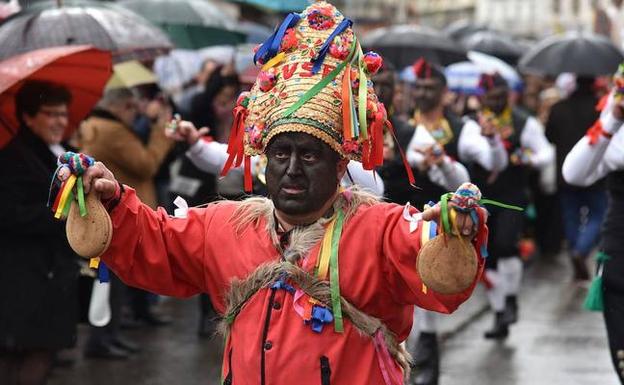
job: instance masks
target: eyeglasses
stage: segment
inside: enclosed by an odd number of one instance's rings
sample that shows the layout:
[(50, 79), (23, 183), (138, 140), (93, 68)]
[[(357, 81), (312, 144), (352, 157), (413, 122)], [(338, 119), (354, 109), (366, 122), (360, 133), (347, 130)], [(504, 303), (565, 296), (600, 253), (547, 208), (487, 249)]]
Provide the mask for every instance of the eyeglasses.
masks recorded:
[(38, 112), (45, 115), (49, 118), (68, 118), (69, 115), (67, 111), (58, 111), (42, 109)]

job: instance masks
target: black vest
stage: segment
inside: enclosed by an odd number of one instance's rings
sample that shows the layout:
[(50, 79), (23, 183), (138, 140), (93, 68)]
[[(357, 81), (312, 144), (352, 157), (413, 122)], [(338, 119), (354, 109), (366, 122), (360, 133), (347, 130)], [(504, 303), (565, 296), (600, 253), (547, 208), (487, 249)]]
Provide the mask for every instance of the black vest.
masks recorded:
[[(527, 191), (529, 180), (529, 170), (527, 166), (521, 165), (514, 165), (509, 162), (507, 168), (494, 177), (492, 172), (485, 169), (478, 164), (474, 163), (469, 165), (469, 169), (472, 181), (480, 188), (484, 198), (500, 200), (509, 204), (525, 205), (528, 202)], [(512, 121), (514, 132), (510, 137), (504, 140), (504, 144), (508, 154), (508, 158), (521, 147), (520, 139), (529, 116), (528, 114), (519, 110), (514, 108), (512, 111)]]
[[(417, 188), (410, 187), (399, 152), (396, 150), (395, 159), (387, 164), (379, 171), (384, 181), (385, 186), (386, 196), (390, 201), (398, 204), (404, 204), (408, 202), (412, 205), (420, 209), (430, 201), (438, 201), (441, 195), (447, 192), (444, 188), (432, 182), (429, 178), (427, 172), (422, 172), (417, 168), (412, 168), (416, 181)], [(447, 155), (454, 159), (458, 159), (458, 139), (464, 124), (462, 119), (449, 112), (445, 111), (444, 116), (448, 122), (453, 134), (452, 140), (443, 147)], [(405, 152), (415, 133), (415, 128), (406, 121), (394, 121), (398, 143), (401, 148)]]

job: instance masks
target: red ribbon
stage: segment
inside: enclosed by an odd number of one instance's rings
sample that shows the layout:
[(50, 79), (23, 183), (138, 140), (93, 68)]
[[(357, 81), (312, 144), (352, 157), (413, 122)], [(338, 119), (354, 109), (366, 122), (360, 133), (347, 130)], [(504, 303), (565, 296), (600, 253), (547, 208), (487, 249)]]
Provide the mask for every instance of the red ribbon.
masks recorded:
[(245, 155), (244, 158), (244, 186), (245, 192), (251, 193), (253, 187), (252, 183), (251, 166), (251, 159), (249, 155)]
[(220, 176), (225, 176), (232, 167), (239, 167), (242, 163), (244, 155), (244, 145), (243, 141), (244, 137), (244, 122), (248, 114), (247, 109), (243, 106), (240, 105), (235, 107), (233, 111), (234, 119), (231, 130), (228, 145), (227, 152), (229, 156), (221, 172)]
[(601, 98), (596, 105), (596, 111), (601, 112), (603, 111), (607, 104), (609, 96), (609, 94), (607, 94), (602, 97)]
[(398, 140), (393, 126), (389, 120), (386, 120), (385, 124), (392, 135), (399, 150), (402, 160), (405, 169), (407, 174), (410, 185), (416, 187), (415, 177), (414, 176), (410, 166), (407, 160), (404, 152), (400, 145)]
[(431, 77), (431, 68), (429, 64), (424, 58), (420, 58), (414, 63), (413, 68), (414, 72), (417, 77), (418, 78), (422, 78), (427, 79)]
[(589, 140), (589, 144), (592, 145), (596, 144), (601, 136), (605, 133), (603, 129), (602, 124), (600, 120), (597, 120), (592, 127), (590, 127), (586, 133), (586, 137), (587, 136)]
[(370, 126), (370, 130), (372, 135), (372, 145), (371, 162), (374, 168), (383, 164), (383, 150), (384, 144), (383, 131), (385, 116), (384, 111), (378, 111), (375, 116)]

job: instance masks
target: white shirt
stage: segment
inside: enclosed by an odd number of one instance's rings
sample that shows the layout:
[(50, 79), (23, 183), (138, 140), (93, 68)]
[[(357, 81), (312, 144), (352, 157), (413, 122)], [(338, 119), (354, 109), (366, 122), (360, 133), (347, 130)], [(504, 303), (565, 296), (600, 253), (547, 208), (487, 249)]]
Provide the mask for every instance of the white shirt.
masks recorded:
[[(220, 173), (228, 158), (227, 149), (227, 144), (216, 142), (209, 142), (200, 140), (187, 151), (186, 155), (196, 167), (205, 172), (216, 174)], [(384, 190), (384, 185), (380, 176), (374, 171), (364, 170), (363, 166), (360, 162), (350, 161), (348, 165), (348, 174), (345, 174), (341, 182), (343, 187), (347, 187), (355, 184), (379, 196), (383, 196)], [(259, 160), (259, 156), (255, 156), (251, 158), (251, 166), (252, 174), (257, 169), (256, 164)], [(349, 175), (351, 175), (353, 181), (350, 180)]]
[(624, 130), (620, 129), (624, 122), (618, 120), (611, 114), (609, 105), (608, 104), (600, 118), (604, 130), (610, 133), (614, 133), (610, 140), (602, 135), (600, 136), (595, 144), (590, 144), (588, 136), (581, 138), (566, 157), (562, 169), (562, 173), (565, 180), (572, 185), (583, 186), (589, 186), (613, 171), (624, 170)]
[[(427, 171), (427, 175), (431, 181), (449, 191), (454, 191), (462, 184), (471, 181), (467, 169), (460, 163), (455, 161), (445, 154), (440, 166), (436, 165), (431, 166)], [(424, 165), (425, 157), (423, 152), (429, 150), (432, 146), (436, 144), (436, 141), (427, 129), (422, 125), (418, 125), (415, 130), (414, 134), (407, 148), (406, 158), (411, 167), (416, 168), (422, 168)]]
[(504, 147), (503, 143), (498, 135), (492, 138), (487, 138), (481, 134), (481, 126), (472, 120), (468, 120), (464, 125), (460, 134), (458, 145), (458, 152), (460, 160), (467, 163), (476, 163), (488, 171), (501, 171), (507, 167), (508, 161), (507, 153)]
[[(475, 162), (484, 168), (489, 171), (502, 171), (509, 165), (507, 152), (505, 149), (502, 141), (498, 135), (492, 138), (488, 138), (481, 135), (481, 128), (475, 121), (469, 121), (465, 125), (460, 136), (459, 143), (459, 155), (461, 160), (465, 162)], [(547, 168), (555, 159), (555, 153), (554, 148), (545, 137), (543, 125), (535, 118), (529, 117), (526, 122), (520, 137), (520, 146), (530, 150), (530, 166), (540, 170)]]

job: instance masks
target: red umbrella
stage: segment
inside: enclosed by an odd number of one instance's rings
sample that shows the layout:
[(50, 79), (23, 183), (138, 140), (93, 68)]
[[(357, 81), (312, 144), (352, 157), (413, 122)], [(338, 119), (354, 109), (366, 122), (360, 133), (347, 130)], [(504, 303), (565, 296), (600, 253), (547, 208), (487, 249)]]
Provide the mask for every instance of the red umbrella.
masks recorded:
[(98, 50), (91, 46), (66, 46), (42, 49), (29, 52), (10, 58), (0, 62), (0, 148), (7, 144), (19, 129), (19, 123), (15, 114), (15, 96), (25, 80), (31, 80), (48, 81), (65, 87), (72, 93), (72, 100), (69, 106), (69, 128), (65, 135), (67, 139), (101, 97), (105, 85), (112, 73), (112, 61), (110, 52)]

